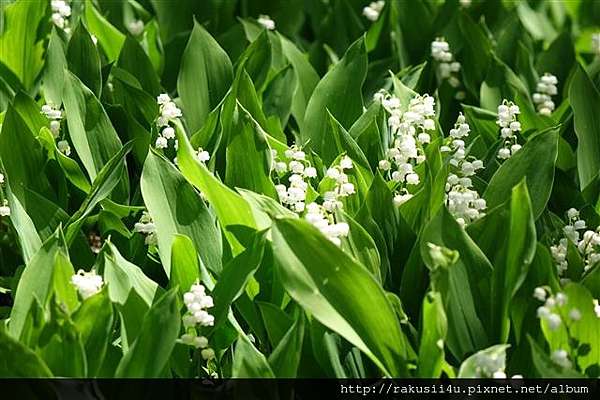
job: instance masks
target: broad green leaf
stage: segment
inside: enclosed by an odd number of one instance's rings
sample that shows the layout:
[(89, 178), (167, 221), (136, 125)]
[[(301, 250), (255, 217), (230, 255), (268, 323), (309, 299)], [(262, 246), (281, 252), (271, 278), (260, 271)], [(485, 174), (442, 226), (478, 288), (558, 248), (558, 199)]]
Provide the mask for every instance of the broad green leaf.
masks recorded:
[(273, 198), (277, 198), (277, 193), (270, 177), (271, 154), (264, 130), (252, 118), (248, 112), (238, 103), (237, 119), (234, 115), (234, 122), (228, 140), (226, 152), (226, 169), (225, 182), (231, 187), (237, 187), (258, 192)]
[[(371, 358), (376, 365), (388, 376), (402, 376), (407, 374), (405, 363), (409, 345), (399, 327), (396, 316), (381, 287), (370, 273), (329, 241), (316, 229), (305, 221), (289, 219), (279, 219), (273, 225), (273, 252), (280, 278), (289, 295), (324, 325), (337, 332)], [(369, 292), (368, 298), (362, 295)]]
[(198, 193), (185, 179), (170, 162), (152, 150), (147, 155), (141, 178), (141, 188), (146, 206), (155, 223), (158, 240), (159, 253), (167, 276), (170, 276), (171, 256), (171, 246), (175, 234), (185, 234), (191, 238), (203, 262), (210, 270), (219, 273), (221, 269), (221, 236), (214, 219)]
[(246, 336), (242, 335), (238, 339), (233, 357), (232, 376), (240, 378), (276, 378), (264, 355), (258, 351)]
[[(488, 334), (485, 330), (484, 324), (489, 308), (490, 298), (486, 297), (490, 290), (489, 283), (492, 273), (492, 267), (489, 261), (444, 206), (426, 227), (422, 234), (420, 242), (421, 255), (425, 263), (431, 271), (432, 289), (441, 293), (448, 322), (447, 345), (456, 358), (461, 359), (468, 354), (483, 348), (488, 344)], [(443, 247), (458, 252), (459, 257), (456, 262), (447, 266), (440, 265), (432, 258), (430, 244)]]
[(61, 231), (57, 230), (52, 236), (45, 241), (40, 249), (26, 266), (19, 280), (10, 319), (9, 332), (14, 338), (20, 338), (26, 318), (35, 297), (42, 305), (46, 303), (53, 291), (53, 282), (57, 263), (64, 258), (68, 259), (68, 252), (64, 238)]
[(483, 195), (490, 209), (506, 201), (511, 196), (512, 190), (525, 176), (528, 191), (530, 195), (533, 215), (537, 219), (543, 211), (550, 197), (554, 179), (554, 167), (557, 155), (558, 139), (558, 129), (553, 128), (543, 131), (528, 140), (521, 150), (503, 163), (493, 176)]
[(181, 129), (176, 129), (177, 138), (179, 143), (177, 155), (178, 161), (178, 165), (184, 177), (193, 185), (204, 194), (209, 203), (214, 209), (220, 223), (224, 230), (230, 244), (236, 254), (242, 251), (243, 247), (233, 235), (227, 231), (227, 227), (231, 225), (244, 225), (252, 228), (256, 227), (256, 223), (249, 205), (240, 195), (220, 182), (207, 168), (204, 164), (197, 160), (195, 152), (192, 148), (188, 138)]
[(179, 335), (181, 316), (177, 306), (177, 299), (178, 293), (177, 289), (173, 288), (158, 299), (144, 317), (139, 335), (120, 362), (115, 373), (115, 377), (122, 378), (127, 377), (131, 378), (142, 377), (148, 378), (161, 376), (175, 345), (175, 341)]
[(276, 377), (281, 378), (296, 378), (302, 352), (305, 328), (305, 317), (303, 312), (300, 312), (294, 323), (283, 337), (277, 346), (273, 350), (268, 359), (270, 365)]
[(509, 314), (512, 299), (527, 276), (528, 270), (536, 251), (536, 231), (531, 202), (527, 189), (526, 182), (523, 181), (512, 189), (512, 194), (510, 202), (510, 218), (502, 222), (508, 224), (508, 230), (504, 244), (503, 251), (493, 260), (494, 266), (492, 292), (491, 296), (494, 300), (492, 311), (492, 327), (491, 331), (497, 334), (497, 341), (503, 343), (507, 341), (510, 327)]
[(314, 90), (306, 108), (304, 123), (304, 130), (301, 134), (303, 143), (310, 141), (311, 148), (320, 154), (329, 141), (324, 135), (328, 121), (328, 111), (348, 130), (352, 124), (362, 113), (363, 103), (361, 89), (366, 75), (367, 65), (367, 58), (364, 38), (360, 38), (349, 48), (343, 58), (323, 77)]
[(444, 309), (440, 293), (436, 292), (430, 292), (425, 297), (423, 301), (423, 309), (419, 352), (417, 369), (419, 378), (437, 378), (441, 375), (444, 358), (444, 350), (445, 340), (448, 328), (448, 323)]
[(58, 105), (62, 104), (62, 95), (64, 83), (64, 71), (67, 67), (64, 44), (57, 31), (57, 28), (53, 28), (50, 37), (46, 55), (46, 65), (43, 77), (43, 85), (44, 97), (47, 103)]
[(93, 182), (88, 194), (78, 210), (71, 216), (66, 227), (66, 234), (67, 242), (70, 244), (81, 227), (84, 220), (102, 200), (106, 199), (122, 180), (127, 177), (126, 170), (125, 158), (132, 148), (132, 142), (128, 142), (125, 146), (121, 147), (107, 163), (101, 169)]
[(85, 7), (85, 19), (90, 33), (96, 36), (99, 44), (108, 58), (109, 62), (116, 61), (125, 40), (125, 36), (119, 30), (109, 23), (103, 15), (96, 9), (91, 0), (86, 0)]
[(35, 352), (24, 345), (7, 334), (3, 327), (0, 331), (0, 352), (3, 356), (0, 359), (0, 375), (4, 378), (48, 378), (53, 376), (51, 371), (41, 358)]
[(21, 81), (24, 87), (28, 89), (32, 86), (43, 65), (42, 56), (44, 51), (43, 44), (38, 35), (38, 28), (46, 13), (47, 3), (39, 1), (17, 0), (11, 4), (3, 6), (2, 14), (3, 22), (3, 31), (0, 37), (0, 61), (6, 65)]
[(121, 50), (117, 64), (121, 68), (132, 74), (138, 81), (143, 89), (152, 95), (157, 96), (161, 91), (159, 79), (148, 56), (138, 41), (130, 36), (128, 36), (125, 40), (123, 47)]
[(106, 289), (104, 289), (99, 293), (92, 296), (85, 300), (73, 316), (73, 322), (81, 336), (81, 340), (84, 346), (87, 360), (88, 376), (92, 377), (96, 376), (104, 360), (107, 349), (112, 339), (114, 317), (113, 308)]
[[(70, 72), (65, 71), (65, 85), (63, 95), (63, 100), (69, 133), (73, 146), (80, 158), (91, 180), (94, 181), (102, 167), (122, 148), (122, 144), (105, 111), (100, 102), (89, 89), (85, 87), (81, 81)], [(127, 180), (124, 176), (122, 192), (126, 193)]]
[(257, 234), (249, 247), (243, 252), (237, 256), (224, 266), (223, 271), (212, 293), (212, 295), (215, 300), (215, 308), (211, 311), (215, 318), (215, 328), (226, 320), (228, 310), (231, 305), (243, 292), (246, 286), (260, 265), (263, 257), (265, 242), (264, 234)]
[(44, 170), (45, 158), (42, 147), (35, 138), (37, 132), (32, 132), (25, 121), (14, 107), (10, 106), (6, 112), (0, 133), (0, 158), (2, 161), (4, 172), (10, 181), (13, 194), (23, 202), (25, 188), (41, 193), (45, 193), (50, 186), (45, 174), (39, 173)]
[(134, 290), (147, 307), (151, 306), (159, 295), (162, 295), (163, 291), (154, 281), (147, 277), (139, 267), (126, 260), (120, 253), (114, 244), (108, 243), (103, 249), (99, 257), (99, 264), (98, 273), (102, 275), (105, 282), (108, 287), (108, 295), (111, 302), (123, 305), (127, 302), (131, 292)]
[(280, 35), (283, 53), (292, 66), (296, 75), (296, 81), (297, 83), (292, 102), (292, 113), (302, 132), (303, 129), (304, 118), (306, 108), (313, 91), (319, 81), (319, 77), (309, 61), (308, 56), (304, 54), (288, 39)]
[(177, 82), (177, 88), (182, 102), (184, 115), (190, 131), (195, 132), (202, 126), (207, 116), (224, 97), (232, 82), (233, 76), (231, 61), (226, 53), (205, 29), (196, 21), (183, 55)]
[(577, 135), (578, 142), (577, 147), (577, 167), (580, 184), (580, 188), (585, 188), (595, 179), (600, 169), (600, 137), (598, 133), (600, 130), (600, 115), (598, 111), (600, 108), (600, 94), (587, 74), (581, 65), (578, 65), (573, 76), (569, 90), (569, 101), (573, 110), (575, 131)]
[(198, 255), (193, 242), (188, 236), (181, 234), (175, 234), (173, 240), (171, 250), (171, 272), (169, 282), (169, 287), (178, 286), (181, 295), (187, 291), (195, 282), (200, 280), (200, 270), (198, 262)]
[(87, 88), (89, 88), (99, 98), (102, 86), (101, 66), (98, 51), (89, 33), (86, 29), (83, 24), (79, 24), (75, 29), (68, 44), (66, 58), (68, 62), (69, 70), (78, 77)]

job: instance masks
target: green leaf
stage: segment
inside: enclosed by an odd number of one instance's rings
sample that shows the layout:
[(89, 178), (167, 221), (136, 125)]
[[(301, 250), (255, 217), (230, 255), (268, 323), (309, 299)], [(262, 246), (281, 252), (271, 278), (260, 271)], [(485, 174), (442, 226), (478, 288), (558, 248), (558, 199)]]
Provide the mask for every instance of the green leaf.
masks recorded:
[(59, 229), (52, 236), (45, 241), (40, 249), (26, 266), (19, 280), (10, 319), (9, 332), (14, 338), (20, 338), (26, 318), (34, 299), (37, 299), (42, 305), (46, 303), (53, 292), (53, 285), (54, 275), (57, 268), (57, 263), (64, 258), (68, 259), (68, 252), (64, 238)]
[(273, 370), (276, 377), (281, 378), (296, 378), (302, 352), (305, 328), (305, 318), (304, 313), (300, 312), (293, 324), (279, 342), (279, 344), (273, 350), (268, 359), (270, 365)]
[(178, 307), (177, 289), (173, 288), (158, 299), (144, 317), (139, 335), (120, 362), (115, 373), (115, 377), (120, 378), (148, 378), (161, 377), (174, 347), (179, 334), (181, 317)]
[(272, 198), (277, 198), (277, 193), (270, 176), (271, 153), (266, 137), (266, 133), (244, 108), (238, 103), (237, 114), (234, 119), (226, 150), (226, 158), (227, 164), (225, 179), (226, 184), (231, 187), (237, 187), (247, 189), (264, 194)]
[(83, 24), (78, 24), (72, 35), (68, 45), (66, 57), (70, 71), (74, 73), (82, 82), (88, 88), (99, 98), (102, 86), (101, 66), (98, 51), (89, 33), (86, 29)]
[(577, 168), (580, 184), (580, 188), (586, 188), (596, 177), (600, 168), (600, 137), (597, 135), (600, 130), (600, 116), (598, 112), (600, 108), (600, 94), (587, 74), (581, 65), (578, 65), (573, 75), (569, 89), (569, 101), (573, 109), (574, 117), (575, 132), (578, 140), (577, 147)]
[[(70, 138), (91, 180), (94, 181), (102, 167), (122, 148), (122, 144), (105, 111), (100, 102), (88, 88), (72, 73), (65, 71), (65, 85), (63, 95), (63, 99)], [(126, 177), (123, 184), (127, 183)]]
[[(489, 283), (492, 273), (492, 267), (489, 261), (473, 241), (444, 207), (438, 213), (424, 229), (420, 242), (421, 256), (431, 271), (432, 289), (441, 293), (448, 321), (447, 346), (457, 359), (462, 359), (465, 355), (483, 348), (488, 344), (488, 335), (484, 327), (484, 322), (488, 312), (490, 299), (486, 297), (490, 290)], [(446, 266), (440, 266), (431, 256), (429, 243), (459, 252), (459, 257), (456, 263)]]
[(47, 103), (58, 105), (62, 104), (62, 95), (64, 83), (64, 71), (67, 67), (64, 44), (57, 31), (57, 28), (53, 28), (51, 33), (47, 50), (46, 61), (46, 65), (43, 77), (43, 83), (44, 97)]
[(7, 334), (4, 328), (0, 328), (0, 354), (4, 355), (0, 359), (0, 375), (4, 378), (48, 378), (53, 376), (51, 371), (40, 357), (33, 351)]
[(18, 0), (10, 4), (3, 4), (3, 31), (0, 37), (0, 61), (6, 65), (21, 81), (24, 87), (28, 89), (32, 86), (43, 65), (42, 57), (44, 50), (43, 43), (38, 37), (38, 27), (44, 18), (48, 5), (44, 2), (24, 0)]
[[(349, 48), (344, 56), (321, 80), (315, 88), (306, 108), (304, 123), (304, 129), (301, 133), (303, 143), (310, 141), (311, 148), (320, 154), (328, 143), (324, 133), (328, 124), (328, 111), (348, 130), (353, 122), (362, 114), (363, 102), (361, 89), (366, 75), (367, 67), (367, 58), (364, 37), (361, 37)], [(347, 77), (352, 77), (351, 81)]]
[(421, 335), (417, 368), (419, 377), (424, 378), (436, 378), (440, 377), (444, 360), (444, 344), (448, 328), (448, 323), (444, 309), (440, 293), (436, 292), (430, 292), (425, 297), (423, 301), (423, 307)]
[(508, 200), (514, 187), (525, 177), (528, 191), (530, 195), (533, 215), (537, 219), (543, 211), (550, 197), (554, 179), (554, 166), (557, 158), (558, 138), (558, 129), (554, 128), (541, 132), (528, 140), (520, 151), (504, 162), (491, 179), (483, 195), (489, 209), (499, 205)]
[(197, 252), (193, 242), (188, 236), (181, 234), (175, 234), (172, 243), (171, 266), (171, 272), (169, 282), (169, 287), (179, 286), (180, 295), (189, 290), (194, 283), (200, 279), (200, 271)]
[(239, 378), (276, 378), (264, 355), (258, 351), (245, 335), (241, 335), (238, 339), (233, 357), (232, 376)]
[(194, 26), (183, 55), (177, 83), (177, 87), (181, 100), (186, 121), (190, 131), (195, 132), (202, 126), (208, 115), (224, 97), (233, 80), (233, 71), (230, 59), (226, 53), (205, 29), (195, 21)]
[(281, 35), (278, 35), (281, 41), (283, 53), (292, 66), (296, 75), (296, 80), (297, 84), (294, 93), (292, 104), (292, 113), (302, 132), (303, 128), (306, 107), (313, 92), (319, 81), (319, 77), (309, 61), (307, 55), (303, 54), (290, 40)]
[(99, 202), (107, 198), (122, 180), (127, 177), (125, 159), (126, 155), (132, 150), (132, 142), (128, 142), (125, 146), (121, 147), (111, 159), (105, 164), (96, 177), (89, 191), (89, 193), (77, 211), (71, 216), (66, 227), (66, 234), (67, 242), (70, 244), (79, 230), (86, 216), (90, 214)]
[(204, 164), (197, 160), (188, 138), (181, 129), (176, 129), (176, 133), (179, 145), (177, 155), (179, 168), (186, 179), (205, 195), (210, 205), (213, 207), (221, 225), (226, 230), (225, 234), (236, 255), (245, 248), (238, 241), (233, 234), (227, 231), (227, 227), (233, 225), (241, 225), (256, 228), (256, 223), (251, 208), (245, 200), (237, 193), (226, 186), (215, 177), (207, 168)]
[[(339, 334), (366, 354), (388, 376), (402, 376), (407, 374), (405, 363), (409, 345), (400, 329), (396, 316), (382, 288), (370, 273), (323, 236), (318, 230), (305, 221), (290, 219), (275, 220), (273, 231), (273, 251), (279, 276), (283, 284), (290, 296), (322, 323)], [(370, 293), (367, 298), (363, 293)]]
[(198, 193), (185, 179), (169, 161), (152, 150), (147, 155), (141, 178), (141, 189), (146, 206), (155, 223), (160, 257), (166, 274), (170, 276), (171, 256), (171, 246), (175, 234), (185, 234), (192, 239), (203, 262), (210, 270), (217, 273), (221, 272), (221, 236), (214, 219)]
[(492, 331), (498, 335), (497, 341), (502, 343), (507, 341), (510, 327), (509, 314), (512, 299), (525, 279), (532, 261), (535, 255), (537, 241), (534, 218), (532, 212), (532, 207), (525, 181), (523, 181), (512, 189), (512, 194), (510, 204), (510, 219), (502, 221), (509, 226), (503, 249), (493, 261), (494, 265), (492, 292), (493, 303), (492, 314)]
[(88, 376), (92, 377), (96, 377), (104, 360), (108, 346), (112, 340), (113, 326), (114, 318), (112, 305), (106, 289), (86, 299), (73, 316), (73, 322), (81, 336), (81, 340), (84, 346), (87, 360)]
[(132, 291), (135, 291), (137, 295), (148, 307), (153, 304), (156, 298), (164, 292), (154, 281), (147, 277), (139, 267), (126, 260), (120, 253), (114, 244), (108, 243), (103, 249), (99, 257), (99, 266), (98, 271), (103, 277), (105, 282), (108, 287), (108, 295), (111, 302), (125, 305)]
[(243, 252), (230, 261), (223, 269), (223, 271), (212, 293), (212, 295), (215, 300), (215, 308), (211, 311), (215, 319), (215, 328), (225, 321), (227, 317), (227, 313), (231, 305), (243, 292), (246, 286), (260, 265), (263, 257), (265, 242), (264, 234), (257, 234), (249, 247)]
[(138, 81), (143, 89), (154, 96), (160, 95), (161, 89), (159, 79), (147, 54), (137, 40), (130, 36), (128, 36), (125, 40), (123, 47), (121, 50), (117, 64), (121, 68), (132, 74)]
[(556, 364), (551, 359), (534, 339), (528, 335), (528, 339), (531, 350), (531, 356), (534, 367), (537, 372), (539, 377), (548, 378), (582, 378), (582, 375), (570, 368), (564, 368)]
[(37, 132), (32, 132), (29, 128), (26, 122), (15, 108), (10, 105), (6, 112), (0, 133), (0, 157), (6, 175), (10, 181), (13, 194), (23, 202), (25, 188), (41, 193), (46, 193), (49, 187), (49, 183), (45, 175), (39, 172), (44, 170), (44, 166), (46, 161), (42, 148), (35, 138)]
[(116, 61), (125, 40), (125, 36), (119, 30), (109, 23), (101, 13), (96, 9), (91, 0), (86, 0), (85, 7), (85, 19), (90, 33), (96, 36), (99, 44), (108, 58), (109, 62)]

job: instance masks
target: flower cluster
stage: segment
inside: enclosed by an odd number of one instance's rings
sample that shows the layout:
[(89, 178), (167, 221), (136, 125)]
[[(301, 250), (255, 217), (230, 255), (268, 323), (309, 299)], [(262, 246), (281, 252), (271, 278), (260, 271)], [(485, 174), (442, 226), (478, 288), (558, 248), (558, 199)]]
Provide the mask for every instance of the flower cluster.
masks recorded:
[[(159, 107), (160, 114), (156, 121), (157, 128), (159, 129), (159, 134), (155, 144), (156, 148), (164, 149), (168, 147), (168, 140), (175, 140), (175, 129), (169, 124), (175, 121), (182, 116), (182, 112), (167, 94), (162, 93), (157, 98), (157, 102)], [(176, 139), (175, 141), (175, 147), (177, 146)]]
[(558, 242), (550, 247), (551, 252), (557, 267), (560, 276), (568, 269), (567, 253), (568, 249), (568, 240), (574, 244), (585, 265), (583, 270), (587, 271), (600, 261), (600, 226), (595, 231), (587, 230), (581, 234), (580, 231), (587, 228), (586, 222), (580, 218), (578, 210), (572, 208), (567, 211), (567, 223), (562, 230), (564, 237), (560, 238)]
[(369, 21), (374, 22), (378, 20), (381, 13), (385, 5), (385, 1), (381, 0), (372, 2), (367, 6), (363, 8), (363, 16), (365, 16)]
[(328, 191), (323, 194), (323, 200), (321, 206), (317, 203), (313, 202), (307, 205), (306, 210), (305, 219), (320, 230), (328, 239), (337, 245), (341, 245), (341, 237), (346, 237), (349, 233), (349, 227), (347, 223), (343, 222), (336, 222), (335, 212), (344, 208), (341, 199), (355, 193), (355, 189), (353, 184), (349, 182), (346, 171), (353, 168), (353, 162), (349, 157), (344, 156), (340, 159), (339, 164), (333, 166), (327, 170), (326, 177), (333, 182), (333, 187)]
[(325, 192), (322, 197), (322, 203), (312, 202), (306, 205), (306, 195), (309, 179), (317, 177), (317, 171), (306, 158), (306, 153), (294, 145), (289, 149), (285, 151), (285, 157), (290, 161), (286, 163), (279, 158), (277, 151), (272, 151), (272, 168), (278, 179), (289, 174), (289, 187), (280, 183), (275, 186), (281, 203), (291, 210), (299, 214), (304, 214), (305, 219), (320, 230), (325, 236), (337, 245), (341, 244), (341, 237), (347, 236), (349, 232), (349, 226), (344, 222), (336, 222), (335, 211), (343, 208), (342, 199), (355, 193), (355, 188), (348, 178), (347, 171), (353, 168), (353, 162), (349, 157), (343, 156), (337, 165), (334, 165), (327, 170), (326, 177), (331, 185), (331, 189)]
[(80, 295), (84, 300), (92, 296), (100, 291), (103, 285), (103, 281), (102, 276), (96, 274), (96, 271), (92, 269), (90, 272), (86, 272), (81, 269), (71, 277), (71, 283), (75, 286), (77, 290)]
[(499, 356), (495, 354), (488, 354), (484, 352), (479, 352), (474, 355), (475, 359), (475, 373), (477, 378), (484, 378), (505, 379), (507, 376), (505, 372), (505, 357)]
[(537, 317), (546, 322), (550, 330), (557, 330), (563, 323), (567, 324), (567, 321), (578, 322), (582, 316), (581, 311), (576, 308), (572, 308), (568, 309), (567, 305), (568, 301), (567, 295), (561, 292), (559, 292), (553, 295), (544, 287), (535, 287), (533, 295), (538, 301), (543, 301), (545, 304), (537, 308)]
[(331, 241), (339, 247), (341, 244), (341, 237), (346, 237), (349, 233), (349, 225), (344, 222), (335, 222), (334, 214), (330, 212), (323, 206), (314, 202), (308, 204), (306, 208), (306, 213), (304, 217), (305, 219), (317, 228)]
[(156, 245), (157, 243), (156, 228), (151, 217), (148, 212), (144, 211), (140, 219), (134, 226), (134, 231), (145, 235), (145, 243), (148, 245)]
[(551, 359), (554, 363), (563, 368), (570, 368), (572, 364), (570, 360), (569, 359), (567, 351), (562, 349), (558, 349), (554, 351), (553, 351), (551, 355)]
[[(438, 75), (440, 79), (445, 80), (447, 79), (449, 84), (453, 87), (456, 88), (460, 86), (460, 81), (458, 76), (461, 66), (459, 62), (454, 60), (454, 56), (450, 51), (449, 43), (442, 37), (437, 37), (431, 44), (431, 53), (432, 57), (438, 64)], [(464, 94), (460, 97), (464, 96)]]
[(504, 100), (498, 107), (498, 118), (497, 123), (500, 127), (500, 135), (503, 140), (503, 147), (499, 149), (497, 157), (504, 160), (509, 158), (521, 149), (521, 145), (517, 143), (517, 134), (521, 129), (521, 125), (517, 118), (520, 113), (519, 107), (512, 102)]
[(389, 113), (388, 124), (391, 135), (392, 147), (387, 150), (386, 159), (380, 160), (378, 166), (385, 174), (387, 178), (401, 186), (394, 200), (396, 204), (401, 204), (412, 197), (405, 185), (418, 185), (421, 177), (413, 170), (415, 166), (425, 161), (424, 145), (430, 143), (431, 139), (429, 132), (435, 130), (436, 126), (433, 118), (435, 117), (434, 98), (428, 95), (418, 96), (410, 100), (406, 111), (402, 112), (400, 101), (397, 97), (391, 95), (384, 90), (380, 90), (374, 97), (374, 101), (380, 101), (385, 109)]
[(464, 139), (469, 136), (470, 128), (461, 112), (454, 126), (450, 131), (449, 143), (441, 147), (441, 152), (451, 152), (449, 163), (451, 173), (448, 175), (445, 187), (446, 194), (445, 199), (448, 209), (460, 225), (464, 226), (482, 217), (486, 208), (486, 201), (480, 197), (477, 191), (472, 189), (473, 185), (470, 177), (476, 174), (476, 172), (484, 167), (482, 161), (468, 155), (465, 147), (465, 143)]
[(278, 154), (276, 150), (272, 150), (272, 162), (271, 169), (277, 174), (278, 178), (289, 174), (289, 187), (280, 183), (275, 186), (281, 203), (296, 213), (302, 213), (305, 209), (306, 192), (308, 187), (308, 179), (317, 177), (317, 171), (306, 158), (306, 153), (294, 145), (289, 149), (285, 151), (285, 157), (290, 161), (287, 163), (279, 159)]
[(545, 73), (540, 79), (537, 84), (536, 91), (533, 95), (533, 100), (536, 105), (537, 110), (539, 114), (548, 116), (555, 110), (555, 105), (551, 98), (558, 93), (557, 87), (558, 79), (553, 74)]
[(51, 7), (52, 13), (51, 18), (53, 23), (59, 28), (65, 30), (68, 34), (70, 31), (69, 22), (69, 18), (71, 15), (71, 8), (68, 1), (62, 0), (51, 0)]
[(10, 216), (11, 212), (9, 205), (8, 207), (8, 202), (4, 197), (3, 191), (1, 185), (4, 184), (5, 179), (4, 175), (0, 172), (0, 201), (1, 199), (0, 206), (0, 217)]
[(592, 50), (594, 54), (600, 55), (600, 32), (599, 32), (592, 34)]
[(195, 347), (197, 349), (201, 349), (201, 355), (206, 360), (214, 358), (215, 355), (214, 350), (208, 347), (208, 339), (204, 336), (198, 335), (197, 328), (199, 327), (214, 326), (214, 316), (208, 313), (207, 309), (214, 307), (213, 299), (210, 295), (206, 294), (205, 287), (197, 282), (191, 286), (190, 291), (185, 293), (183, 297), (183, 301), (187, 309), (182, 319), (185, 331), (178, 341), (183, 344)]
[[(50, 130), (55, 139), (59, 138), (60, 134), (61, 125), (61, 121), (63, 118), (63, 112), (56, 107), (50, 104), (44, 104), (41, 109), (41, 112), (49, 121)], [(57, 145), (58, 149), (64, 154), (68, 156), (71, 154), (71, 149), (68, 141), (64, 140), (58, 140)]]
[(269, 30), (275, 30), (276, 26), (275, 22), (267, 15), (260, 15), (257, 20), (258, 23), (266, 29)]
[(62, 117), (63, 119), (62, 111), (54, 106), (50, 104), (44, 104), (41, 108), (41, 112), (50, 122), (50, 129), (54, 137), (57, 138), (60, 133), (61, 123)]

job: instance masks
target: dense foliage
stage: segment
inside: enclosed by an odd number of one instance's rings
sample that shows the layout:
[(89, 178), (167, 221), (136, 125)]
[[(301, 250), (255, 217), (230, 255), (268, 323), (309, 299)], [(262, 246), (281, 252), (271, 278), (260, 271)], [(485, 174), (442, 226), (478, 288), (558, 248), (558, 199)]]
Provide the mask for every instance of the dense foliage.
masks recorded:
[(600, 3), (592, 0), (543, 1), (327, 0), (51, 0), (15, 0), (0, 4), (0, 376), (155, 377), (578, 377), (599, 377), (600, 371), (600, 195), (600, 33)]

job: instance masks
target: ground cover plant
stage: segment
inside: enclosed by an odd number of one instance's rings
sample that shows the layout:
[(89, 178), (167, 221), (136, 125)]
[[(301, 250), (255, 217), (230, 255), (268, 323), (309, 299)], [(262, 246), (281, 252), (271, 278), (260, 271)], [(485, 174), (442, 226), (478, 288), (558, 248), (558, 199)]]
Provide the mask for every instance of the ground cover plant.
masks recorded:
[(209, 0), (43, 1), (18, 0), (1, 2), (0, 52), (0, 376), (59, 377), (599, 377), (600, 364), (600, 64), (600, 3), (595, 1), (519, 1)]

